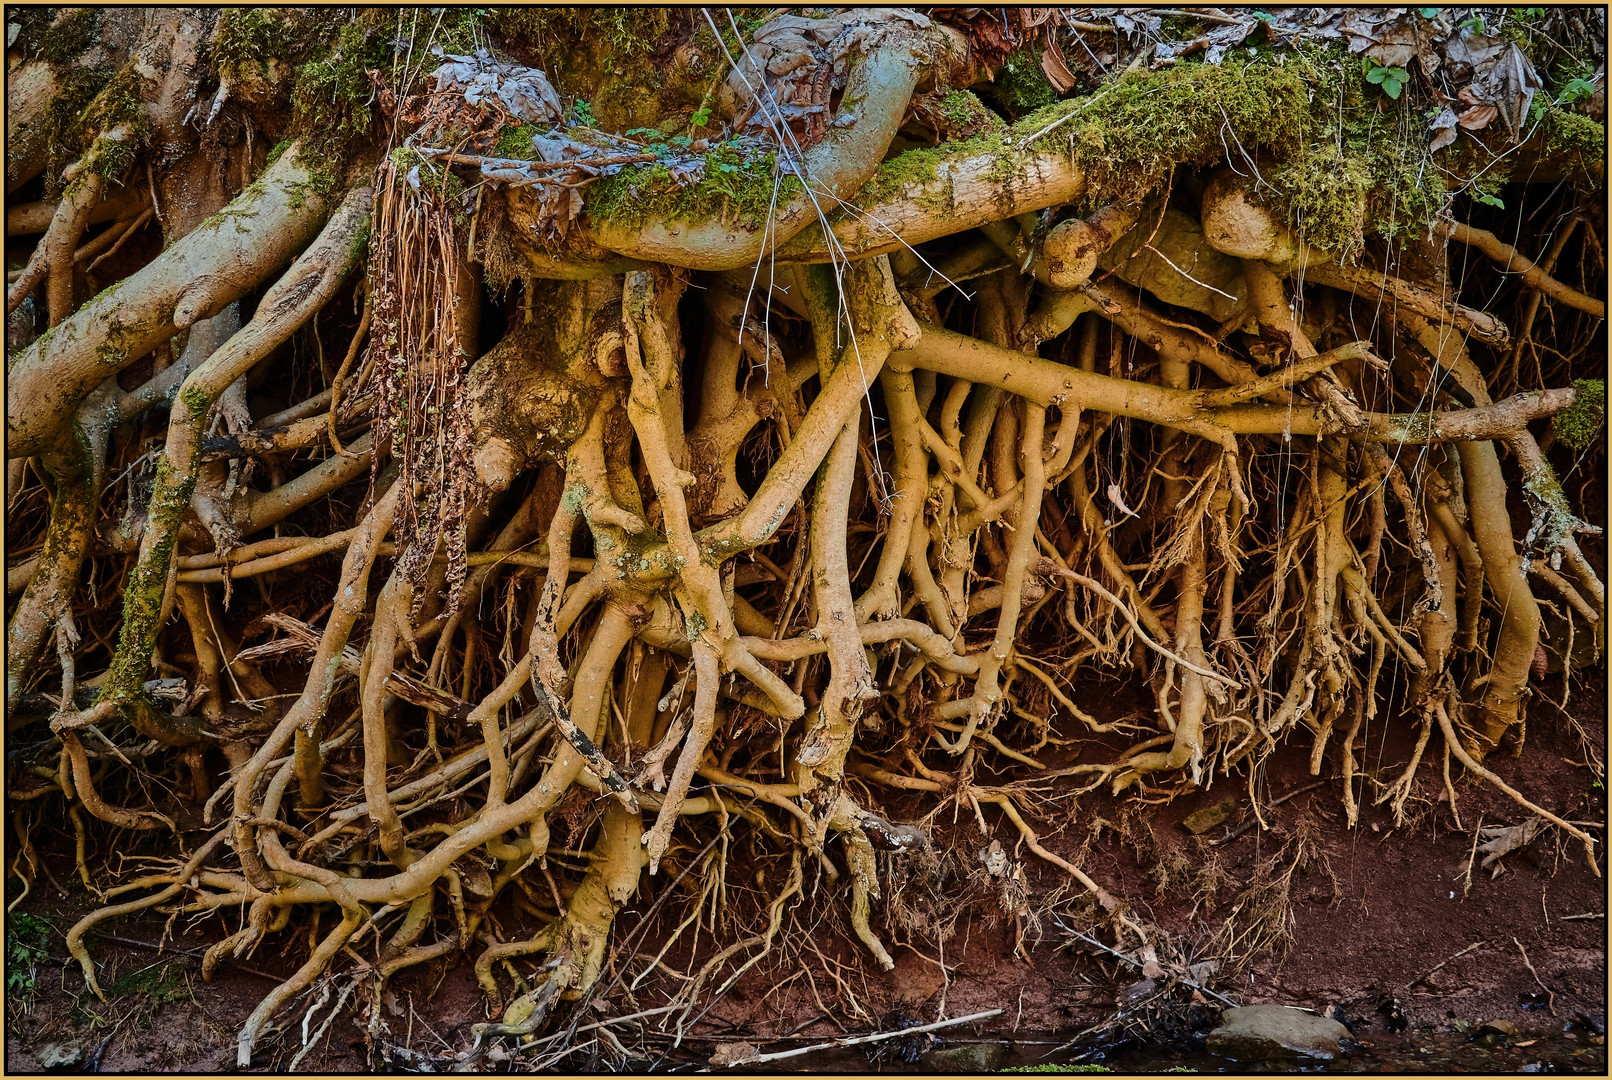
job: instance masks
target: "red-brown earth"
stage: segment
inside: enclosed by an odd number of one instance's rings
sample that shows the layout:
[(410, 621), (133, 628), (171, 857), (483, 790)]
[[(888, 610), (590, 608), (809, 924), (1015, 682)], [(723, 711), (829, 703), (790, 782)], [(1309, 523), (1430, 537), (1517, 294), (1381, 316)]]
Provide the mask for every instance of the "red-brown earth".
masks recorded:
[[(1106, 828), (1083, 856), (1085, 870), (1200, 959), (1257, 868), (1302, 834), (1317, 848), (1290, 888), (1291, 943), (1230, 975), (1217, 971), (1208, 985), (1240, 1004), (1273, 1002), (1318, 1009), (1339, 1006), (1371, 1054), (1409, 1053), (1419, 1040), (1461, 1041), (1484, 1020), (1508, 1020), (1522, 1032), (1489, 1052), (1495, 1069), (1532, 1062), (1527, 1035), (1552, 1035), (1556, 1046), (1584, 1045), (1578, 1065), (1605, 1061), (1588, 1019), (1603, 1024), (1606, 1010), (1605, 879), (1590, 872), (1579, 844), (1548, 828), (1493, 876), (1471, 859), (1478, 827), (1521, 823), (1529, 815), (1503, 794), (1456, 772), (1459, 830), (1443, 791), (1436, 739), (1421, 772), (1409, 827), (1397, 829), (1364, 780), (1359, 826), (1346, 829), (1336, 779), (1264, 811), (1268, 825), (1213, 847), (1246, 813), (1246, 782), (1220, 777), (1211, 788), (1136, 812), (1099, 791), (1052, 804), (1037, 825), (1051, 851), (1075, 858), (1098, 818), (1128, 826), (1128, 838)], [(942, 917), (966, 907), (944, 948), (919, 931), (907, 943), (887, 925), (880, 927), (898, 963), (884, 975), (845, 937), (844, 900), (808, 864), (805, 891), (785, 920), (785, 941), (688, 1028), (679, 1047), (656, 1028), (663, 1016), (617, 1029), (623, 1044), (646, 1051), (634, 1068), (707, 1058), (722, 1044), (746, 1040), (771, 1052), (880, 1028), (1003, 1009), (993, 1020), (941, 1031), (948, 1043), (1019, 1039), (1013, 1060), (1032, 1061), (1124, 1007), (1163, 1044), (1189, 1001), (1180, 987), (1148, 995), (1141, 974), (1074, 942), (1056, 923), (1073, 918), (1070, 903), (1044, 905), (1063, 874), (1016, 847), (1013, 827), (987, 806), (986, 822), (1026, 872), (1031, 915), (1020, 920), (1023, 949), (1016, 955), (1013, 922), (973, 878), (950, 877), (916, 907)], [(7, 1071), (36, 1072), (46, 1046), (76, 1045), (104, 1071), (233, 1071), (235, 1031), (274, 982), (294, 970), (306, 951), (306, 929), (271, 935), (243, 967), (226, 965), (210, 985), (200, 981), (197, 957), (225, 929), (217, 922), (172, 925), (169, 952), (155, 951), (166, 921), (154, 913), (103, 924), (90, 941), (109, 1000), (98, 1003), (65, 953), (62, 935), (92, 904), (67, 858), (47, 861), (61, 892), (44, 878), (12, 915), (47, 920), (54, 929), (26, 993), (8, 951)], [(1495, 754), (1494, 771), (1551, 810), (1575, 822), (1604, 823), (1605, 792), (1580, 762), (1604, 754), (1605, 680), (1595, 673), (1576, 683), (1569, 716), (1535, 697), (1522, 755)], [(400, 975), (382, 1004), (393, 1039), (436, 1056), (466, 1047), (487, 1010), (467, 963)], [(664, 903), (648, 928), (640, 923), (668, 883), (663, 873), (617, 921), (616, 941), (651, 956), (687, 907)], [(344, 1015), (300, 1068), (349, 1072), (375, 1067), (355, 1019)], [(1409, 751), (1409, 725), (1379, 723), (1364, 736), (1363, 769), (1391, 780)], [(1265, 804), (1312, 783), (1306, 749), (1294, 744), (1267, 759), (1261, 789)], [(967, 811), (936, 824), (933, 842), (964, 865), (986, 845)], [(756, 923), (761, 895), (736, 885), (752, 874), (736, 842), (728, 875), (733, 891), (729, 940)], [(617, 983), (604, 1011), (618, 1015), (661, 1005), (676, 979), (652, 975), (629, 1000)], [(302, 1043), (299, 1021), (255, 1057), (252, 1071), (285, 1069)], [(1197, 838), (1181, 827), (1182, 818), (1230, 797), (1240, 802), (1231, 820)], [(709, 926), (667, 951), (666, 965), (687, 972), (713, 952)], [(857, 1069), (868, 1067), (860, 1049), (790, 1058), (777, 1068)], [(1397, 997), (1409, 1030), (1391, 1034), (1379, 1006)], [(1200, 893), (1212, 863), (1220, 883), (1212, 909)], [(1549, 676), (1537, 689), (1559, 700), (1560, 676)], [(296, 1021), (307, 1001), (302, 998), (281, 1016)], [(1337, 774), (1333, 750), (1322, 775)], [(564, 1063), (587, 1068), (584, 1052)]]

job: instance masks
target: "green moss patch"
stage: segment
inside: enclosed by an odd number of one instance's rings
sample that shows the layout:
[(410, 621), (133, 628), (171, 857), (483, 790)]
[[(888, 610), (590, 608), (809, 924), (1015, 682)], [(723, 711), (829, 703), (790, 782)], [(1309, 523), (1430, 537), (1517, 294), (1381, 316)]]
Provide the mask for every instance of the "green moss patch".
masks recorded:
[(62, 169), (81, 154), (86, 147), (83, 118), (85, 111), (114, 78), (114, 72), (105, 68), (74, 68), (61, 70), (57, 76), (57, 92), (46, 108), (43, 120), (47, 160), (45, 174), (46, 196), (59, 195), (59, 179)]
[(1101, 1074), (1112, 1073), (1111, 1069), (1099, 1064), (1066, 1064), (1045, 1063), (1041, 1064), (1010, 1067), (1000, 1070), (1005, 1073), (1081, 1074)]
[(1542, 155), (1547, 158), (1562, 161), (1568, 178), (1581, 187), (1593, 188), (1604, 182), (1606, 154), (1605, 125), (1581, 114), (1564, 109), (1552, 107), (1547, 109), (1541, 117), (1537, 137), (1542, 144)]
[(1039, 50), (1027, 46), (1010, 54), (997, 72), (995, 82), (983, 88), (981, 92), (993, 100), (1010, 119), (1016, 120), (1030, 113), (1056, 103), (1060, 99), (1041, 68)]
[(369, 134), (373, 118), (370, 104), (374, 88), (367, 73), (369, 69), (390, 70), (392, 54), (379, 25), (371, 19), (357, 18), (341, 26), (335, 40), (299, 67), (292, 95), (292, 122), (290, 134), (301, 143), (301, 159), (310, 164), (311, 170), (334, 187), (344, 171), (353, 139)]
[(81, 116), (78, 123), (90, 133), (108, 130), (121, 124), (130, 125), (138, 130), (145, 126), (145, 114), (143, 102), (144, 80), (131, 63), (118, 72), (105, 86)]
[(30, 12), (25, 8), (10, 17), (24, 27), (18, 39), (25, 54), (44, 60), (54, 65), (67, 65), (89, 50), (98, 40), (103, 12), (95, 7), (83, 7), (69, 10), (59, 18), (55, 18), (60, 8), (44, 7)]
[(269, 76), (271, 61), (287, 59), (291, 55), (293, 32), (291, 26), (269, 10), (254, 8), (231, 8), (225, 10), (221, 18), (215, 46), (215, 55), (220, 73), (228, 77), (242, 78), (253, 74)]
[(941, 103), (940, 110), (948, 122), (959, 129), (973, 131), (1006, 127), (1001, 118), (989, 110), (975, 94), (966, 90), (952, 90), (947, 93)]
[(1579, 452), (1594, 445), (1604, 424), (1606, 405), (1606, 383), (1598, 379), (1578, 379), (1572, 384), (1577, 393), (1574, 404), (1553, 418), (1553, 428), (1558, 439)]
[(495, 151), (499, 156), (524, 160), (533, 160), (535, 156), (533, 137), (542, 133), (545, 129), (530, 125), (519, 125), (504, 129), (495, 146)]
[(488, 25), (502, 34), (522, 39), (551, 56), (557, 72), (578, 66), (582, 60), (573, 47), (567, 57), (555, 46), (570, 46), (583, 41), (598, 43), (609, 57), (624, 60), (648, 57), (656, 51), (657, 43), (670, 30), (673, 12), (666, 8), (622, 6), (552, 7), (495, 9), (488, 12)]
[(592, 219), (634, 225), (663, 220), (729, 220), (753, 229), (762, 227), (771, 208), (786, 205), (802, 189), (794, 175), (779, 176), (776, 156), (772, 151), (759, 155), (746, 155), (733, 143), (722, 143), (704, 153), (704, 176), (695, 184), (678, 183), (668, 165), (659, 163), (627, 168), (590, 186), (585, 213)]
[[(1179, 166), (1210, 168), (1230, 160), (1244, 173), (1258, 172), (1255, 196), (1276, 211), (1310, 244), (1347, 260), (1359, 253), (1368, 230), (1392, 239), (1422, 232), (1445, 209), (1452, 195), (1443, 170), (1475, 175), (1489, 160), (1488, 152), (1468, 138), (1458, 153), (1471, 156), (1473, 168), (1453, 150), (1436, 164), (1431, 159), (1424, 119), (1407, 103), (1392, 103), (1366, 81), (1358, 63), (1338, 49), (1304, 46), (1294, 50), (1240, 50), (1217, 65), (1187, 61), (1159, 71), (1132, 71), (1087, 97), (1053, 103), (1023, 116), (1008, 129), (931, 149), (910, 150), (884, 163), (855, 199), (863, 207), (939, 177), (945, 164), (987, 154), (996, 158), (993, 174), (1006, 183), (1018, 175), (1029, 157), (1062, 151), (1087, 179), (1081, 212), (1117, 201), (1135, 201), (1167, 186)], [(1562, 139), (1577, 139), (1585, 154), (1598, 153), (1599, 132), (1562, 120)]]
[(183, 957), (175, 957), (138, 969), (119, 977), (107, 990), (111, 997), (136, 996), (143, 997), (151, 1004), (162, 1005), (191, 999), (192, 995), (185, 971), (186, 963)]
[[(706, 89), (724, 72), (726, 63), (703, 17), (693, 8), (657, 7), (530, 7), (493, 8), (484, 24), (499, 46), (518, 61), (543, 69), (578, 121), (617, 131), (653, 122), (669, 135), (687, 129)], [(769, 9), (735, 9), (732, 14), (746, 35), (769, 14)], [(712, 10), (732, 51), (735, 47), (724, 12)]]
[(197, 482), (194, 461), (183, 475), (176, 475), (165, 456), (158, 458), (152, 496), (147, 508), (147, 530), (156, 530), (148, 555), (142, 558), (130, 572), (123, 595), (123, 618), (114, 658), (97, 701), (114, 701), (124, 710), (150, 707), (143, 688), (160, 624), (161, 605), (183, 515), (187, 510)]

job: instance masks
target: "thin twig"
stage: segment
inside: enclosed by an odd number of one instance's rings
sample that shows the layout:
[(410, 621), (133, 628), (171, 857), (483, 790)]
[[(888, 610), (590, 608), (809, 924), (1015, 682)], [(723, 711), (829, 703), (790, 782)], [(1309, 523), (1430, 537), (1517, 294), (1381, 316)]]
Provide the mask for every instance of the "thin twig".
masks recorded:
[(1547, 995), (1547, 1008), (1553, 1017), (1557, 1015), (1554, 1006), (1554, 994), (1549, 987), (1544, 984), (1528, 957), (1526, 951), (1514, 934), (1513, 941), (1519, 950), (1523, 961), (1539, 986)]
[(957, 1026), (967, 1023), (986, 1020), (1001, 1014), (1005, 1011), (999, 1008), (949, 1020), (938, 1021), (926, 1025), (819, 1043), (804, 1047), (748, 1058), (730, 1064), (751, 1067), (764, 1063), (794, 1057), (819, 1050), (855, 1046)]
[(1480, 815), (1477, 828), (1474, 833), (1471, 849), (1463, 878), (1463, 897), (1469, 893), (1472, 880), (1472, 873), (1475, 862), (1475, 856), (1482, 829), (1483, 815)]
[(1143, 630), (1135, 616), (1118, 598), (1099, 583), (1086, 576), (1058, 566), (1050, 560), (1043, 560), (1037, 569), (1042, 573), (1063, 577), (1074, 581), (1097, 593), (1112, 604), (1127, 621), (1143, 643), (1151, 649), (1182, 667), (1235, 689), (1242, 689), (1242, 684), (1218, 672), (1196, 665), (1166, 648), (1154, 640)]
[(1453, 961), (1472, 952), (1486, 944), (1486, 941), (1477, 941), (1469, 945), (1416, 978), (1404, 984), (1400, 989), (1405, 990), (1423, 981)]
[[(1054, 921), (1066, 932), (1086, 943), (1105, 952), (1138, 969), (1144, 968), (1142, 962), (1103, 943), (1094, 938), (1068, 927), (1055, 917)], [(1213, 997), (1230, 1007), (1237, 1007), (1237, 1002), (1203, 985), (1183, 977), (1172, 975), (1175, 981)]]

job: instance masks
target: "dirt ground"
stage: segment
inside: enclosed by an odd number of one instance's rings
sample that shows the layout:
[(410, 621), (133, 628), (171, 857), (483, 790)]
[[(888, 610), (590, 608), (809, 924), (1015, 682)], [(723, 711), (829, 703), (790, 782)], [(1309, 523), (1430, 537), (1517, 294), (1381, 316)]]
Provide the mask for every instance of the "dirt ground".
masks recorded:
[[(1452, 821), (1436, 758), (1424, 764), (1410, 827), (1396, 830), (1386, 808), (1364, 799), (1358, 828), (1345, 829), (1336, 779), (1267, 810), (1268, 833), (1256, 828), (1211, 847), (1244, 819), (1247, 785), (1228, 780), (1128, 819), (1129, 837), (1107, 828), (1084, 854), (1084, 870), (1200, 958), (1259, 868), (1299, 835), (1319, 846), (1289, 888), (1291, 947), (1260, 955), (1244, 970), (1215, 972), (1208, 985), (1240, 1004), (1270, 1002), (1343, 1011), (1367, 1045), (1466, 1032), (1485, 1020), (1506, 1020), (1528, 1033), (1559, 1033), (1580, 1014), (1604, 1025), (1606, 1009), (1606, 881), (1587, 870), (1580, 847), (1549, 830), (1506, 858), (1498, 877), (1471, 861), (1478, 827), (1520, 824), (1528, 815), (1501, 793), (1456, 776), (1460, 831)], [(649, 1019), (640, 1066), (702, 1061), (725, 1043), (747, 1041), (771, 1051), (842, 1035), (1002, 1009), (994, 1019), (943, 1033), (955, 1039), (1019, 1039), (1027, 1046), (1056, 1045), (1147, 995), (1141, 976), (1072, 943), (1056, 923), (1065, 909), (1035, 905), (1062, 875), (1012, 846), (1012, 826), (991, 817), (994, 835), (1022, 859), (1030, 900), (1016, 953), (1013, 919), (971, 907), (942, 946), (918, 933), (890, 936), (897, 969), (887, 975), (865, 961), (831, 916), (801, 916), (813, 946), (802, 964), (780, 956), (756, 965), (673, 1045)], [(6, 1070), (36, 1073), (65, 1050), (73, 1072), (234, 1071), (234, 1032), (267, 991), (306, 955), (307, 930), (272, 935), (244, 966), (225, 966), (210, 985), (199, 979), (199, 955), (225, 929), (217, 923), (170, 927), (170, 951), (157, 953), (165, 919), (151, 914), (105, 924), (91, 943), (108, 1000), (97, 1002), (65, 952), (62, 935), (91, 903), (81, 886), (62, 893), (43, 883), (8, 919), (8, 935), (16, 935), (19, 914), (53, 926), (26, 990), (8, 948)], [(1535, 700), (1522, 756), (1495, 755), (1493, 769), (1546, 807), (1576, 822), (1605, 822), (1604, 790), (1592, 784), (1581, 735), (1561, 711)], [(467, 1045), (487, 1010), (468, 963), (400, 976), (381, 1004), (394, 1041), (441, 1056)], [(299, 1069), (358, 1072), (378, 1067), (349, 1008)], [(1125, 823), (1124, 806), (1095, 793), (1082, 796), (1076, 815), (1044, 823), (1048, 848), (1076, 857), (1097, 819)], [(1310, 785), (1307, 750), (1295, 744), (1267, 760), (1264, 802)], [(1577, 687), (1570, 711), (1597, 754), (1604, 754), (1604, 681), (1596, 674)], [(1385, 740), (1378, 728), (1365, 739), (1364, 768), (1392, 778), (1410, 749), (1397, 730)], [(618, 919), (617, 938), (652, 956), (664, 932), (659, 924), (638, 930), (653, 897), (645, 896)], [(250, 1071), (285, 1069), (303, 1042), (294, 1024), (263, 1046)], [(1229, 798), (1239, 801), (1228, 821), (1195, 838), (1181, 820)], [(636, 995), (612, 994), (610, 1012), (655, 1008), (667, 980), (650, 980)], [(712, 952), (709, 931), (667, 953), (665, 963), (680, 972)], [(970, 849), (984, 844), (967, 816), (936, 830), (936, 839)], [(830, 1058), (803, 1056), (778, 1066), (867, 1069), (857, 1050)], [(809, 888), (799, 912), (841, 909)], [(1409, 1030), (1390, 1033), (1386, 1005), (1396, 999)], [(77, 881), (70, 860), (50, 863), (57, 882)], [(1559, 699), (1560, 677), (1550, 676), (1540, 689)], [(1204, 881), (1222, 881), (1210, 907)], [(1322, 775), (1334, 775), (1337, 756), (1329, 754)], [(587, 1068), (583, 1054), (565, 1064)]]

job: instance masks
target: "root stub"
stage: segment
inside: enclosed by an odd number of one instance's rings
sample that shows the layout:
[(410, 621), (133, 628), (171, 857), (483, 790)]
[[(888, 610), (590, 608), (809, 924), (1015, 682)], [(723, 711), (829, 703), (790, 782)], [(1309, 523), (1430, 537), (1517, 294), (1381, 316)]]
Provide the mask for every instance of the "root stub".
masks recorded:
[[(150, 909), (228, 926), (202, 962), (204, 979), (273, 938), (296, 966), (239, 1031), (237, 1062), (249, 1066), (297, 1009), (366, 1002), (370, 1041), (385, 1047), (384, 984), (410, 967), (468, 959), (492, 1011), (438, 1066), (561, 1061), (583, 1031), (625, 1062), (607, 1015), (655, 1016), (681, 1041), (741, 979), (798, 960), (845, 1017), (868, 1023), (853, 972), (935, 943), (978, 901), (1019, 928), (1048, 896), (1083, 914), (1082, 938), (1152, 971), (1163, 945), (1055, 822), (1086, 821), (1099, 799), (1159, 800), (1224, 781), (1256, 791), (1270, 754), (1291, 753), (1342, 780), (1342, 828), (1386, 802), (1398, 826), (1427, 787), (1463, 769), (1575, 841), (1596, 874), (1600, 843), (1557, 795), (1489, 762), (1604, 644), (1602, 508), (1583, 485), (1605, 479), (1599, 175), (1566, 91), (1540, 92), (1527, 147), (1463, 114), (1461, 153), (1420, 144), (1420, 82), (1389, 98), (1338, 45), (1279, 14), (1246, 60), (1186, 41), (1162, 60), (1117, 29), (1081, 53), (1092, 24), (1015, 9), (859, 9), (719, 18), (696, 9), (636, 10), (642, 29), (567, 10), (463, 11), (449, 19), (154, 8), (149, 34), (105, 47), (132, 60), (92, 101), (49, 110), (61, 132), (9, 233), (40, 238), (9, 289), (7, 708), (25, 884), (46, 836), (72, 835), (84, 880), (106, 887), (114, 866), (85, 856), (96, 828), (136, 837), (143, 868), (68, 934), (68, 949), (100, 994), (87, 936), (105, 920)], [(1387, 729), (1416, 747), (1377, 800), (1360, 800), (1359, 743)], [(1556, 70), (1593, 70), (1600, 40), (1551, 22)], [(920, 918), (913, 884), (955, 901)], [(1117, 683), (1134, 684), (1149, 715), (1121, 711)], [(1313, 848), (1282, 848), (1289, 877)], [(175, 57), (217, 64), (208, 82)], [(32, 104), (7, 126), (44, 123)]]

